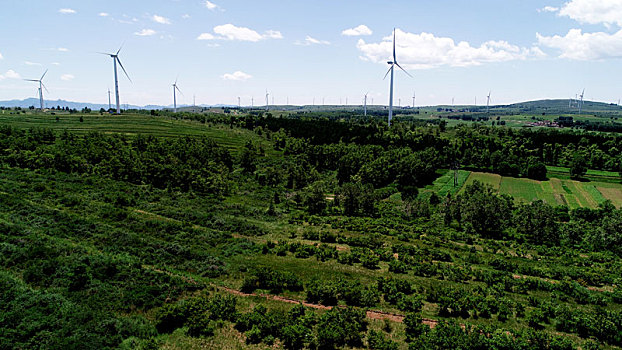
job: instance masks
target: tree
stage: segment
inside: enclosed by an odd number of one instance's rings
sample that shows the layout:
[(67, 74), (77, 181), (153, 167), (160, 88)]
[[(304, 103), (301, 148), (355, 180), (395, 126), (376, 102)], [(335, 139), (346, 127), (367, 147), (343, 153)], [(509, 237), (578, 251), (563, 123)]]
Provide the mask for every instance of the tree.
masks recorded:
[(526, 174), (528, 178), (538, 180), (546, 180), (547, 171), (546, 167), (542, 162), (538, 161), (530, 161), (527, 167), (527, 174)]
[(452, 205), (458, 206), (459, 214), (454, 214), (464, 222), (468, 224), (477, 233), (489, 237), (500, 238), (500, 233), (510, 224), (513, 205), (512, 198), (506, 195), (500, 196), (496, 194), (491, 186), (482, 183), (474, 180), (473, 184), (467, 186), (464, 192), (456, 198)]
[(578, 153), (575, 153), (571, 162), (570, 167), (570, 175), (572, 179), (579, 179), (585, 175), (587, 171), (587, 163), (584, 156)]
[(560, 229), (557, 221), (555, 209), (541, 200), (538, 200), (526, 205), (521, 206), (516, 215), (516, 227), (518, 232), (526, 236), (532, 242), (538, 244), (555, 245), (559, 245), (560, 241)]

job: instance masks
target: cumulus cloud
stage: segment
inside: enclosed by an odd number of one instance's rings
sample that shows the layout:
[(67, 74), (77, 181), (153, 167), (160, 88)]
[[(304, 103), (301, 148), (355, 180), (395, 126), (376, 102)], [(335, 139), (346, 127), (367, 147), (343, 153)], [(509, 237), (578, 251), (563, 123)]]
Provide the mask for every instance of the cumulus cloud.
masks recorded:
[(141, 31), (133, 33), (136, 35), (139, 36), (151, 36), (157, 33), (155, 32), (157, 31), (150, 29), (142, 29)]
[(262, 34), (259, 33), (251, 29), (244, 27), (238, 27), (232, 24), (226, 24), (214, 27), (213, 30), (216, 35), (209, 33), (202, 33), (196, 38), (199, 40), (227, 40), (248, 41), (255, 42), (266, 39), (282, 39), (283, 37), (279, 31), (269, 30)]
[(316, 39), (310, 36), (306, 36), (305, 40), (303, 41), (296, 41), (295, 44), (298, 45), (308, 46), (311, 45), (330, 45), (330, 43), (329, 41), (321, 40)]
[(553, 36), (544, 36), (538, 33), (536, 35), (539, 45), (545, 46), (551, 48), (561, 50), (560, 58), (566, 58), (576, 60), (597, 60), (611, 58), (622, 58), (622, 30), (612, 34), (602, 32), (590, 33), (583, 33), (581, 29), (572, 29), (564, 36), (557, 35)]
[(575, 20), (581, 23), (594, 24), (599, 24), (601, 23), (606, 25), (617, 24), (618, 26), (622, 26), (622, 0), (572, 0), (565, 3), (558, 12), (558, 16), (565, 16)]
[(6, 73), (2, 74), (0, 74), (0, 80), (9, 79), (21, 79), (21, 77), (18, 73), (13, 70), (8, 70)]
[(222, 77), (223, 80), (244, 81), (249, 79), (253, 77), (252, 76), (248, 74), (241, 71), (235, 71), (237, 72), (224, 74)]
[[(504, 41), (488, 41), (477, 47), (463, 41), (456, 43), (453, 39), (445, 37), (437, 37), (432, 34), (423, 32), (419, 34), (405, 32), (396, 28), (396, 42), (398, 62), (404, 67), (410, 69), (428, 69), (443, 66), (462, 67), (480, 65), (485, 63), (511, 61), (546, 56), (538, 47), (526, 48), (517, 46)], [(392, 42), (393, 36), (389, 35), (380, 42), (376, 43), (366, 43), (363, 39), (359, 39), (357, 46), (365, 59), (377, 63), (384, 63), (392, 57)]]
[(104, 12), (100, 12), (98, 15), (101, 17), (108, 17), (109, 15), (108, 13)]
[(62, 75), (61, 75), (60, 79), (64, 81), (69, 81), (74, 79), (75, 77), (74, 75), (70, 74), (64, 74)]
[(371, 29), (364, 25), (359, 25), (359, 26), (342, 31), (342, 35), (347, 36), (359, 36), (370, 35), (373, 33)]
[(77, 13), (76, 11), (70, 8), (62, 8), (61, 10), (60, 8), (58, 12), (62, 14), (73, 14)]
[(160, 24), (171, 24), (170, 20), (168, 18), (161, 16), (157, 15), (153, 15), (152, 18), (153, 21)]

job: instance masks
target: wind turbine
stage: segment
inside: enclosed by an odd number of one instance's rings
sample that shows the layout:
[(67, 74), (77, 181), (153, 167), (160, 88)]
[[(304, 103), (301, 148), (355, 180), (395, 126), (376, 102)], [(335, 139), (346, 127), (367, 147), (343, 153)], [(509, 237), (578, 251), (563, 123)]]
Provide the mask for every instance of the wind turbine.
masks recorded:
[(367, 92), (364, 96), (364, 115), (366, 118), (367, 114), (367, 99), (369, 92)]
[(412, 96), (413, 102), (413, 109), (415, 108), (415, 104), (416, 96), (415, 92), (413, 92), (413, 98)]
[(111, 93), (109, 87), (108, 89), (108, 98), (109, 106), (108, 111), (112, 110), (111, 109)]
[(393, 34), (393, 60), (387, 62), (390, 66), (389, 70), (388, 70), (383, 79), (386, 79), (387, 74), (391, 73), (390, 88), (389, 112), (388, 121), (388, 126), (390, 127), (393, 114), (393, 94), (394, 72), (394, 67), (396, 66), (402, 70), (405, 73), (412, 78), (412, 76), (401, 67), (398, 63), (396, 57), (396, 42), (395, 44), (396, 31), (394, 27)]
[(183, 94), (179, 88), (178, 89), (177, 82), (177, 77), (175, 81), (172, 85), (173, 89), (174, 105), (174, 110), (175, 114), (177, 112), (176, 99), (176, 91), (179, 91), (183, 96)]
[(489, 105), (491, 93), (491, 91), (489, 91), (489, 93), (487, 97), (486, 113), (489, 113)]
[(581, 114), (583, 105), (584, 97), (584, 93), (585, 89), (584, 88), (580, 96), (579, 110), (579, 114)]
[(270, 110), (269, 109), (269, 94), (266, 88), (266, 111)]
[(38, 82), (39, 84), (39, 88), (38, 88), (40, 104), (41, 111), (43, 111), (44, 107), (43, 89), (45, 89), (47, 93), (48, 92), (49, 92), (45, 86), (42, 81), (48, 71), (46, 68), (46, 70), (43, 74), (40, 79), (36, 80), (37, 79), (23, 79), (27, 81)]
[(241, 99), (238, 95), (237, 100), (238, 98), (238, 109), (241, 108)]
[(108, 55), (109, 56), (113, 59), (114, 71), (115, 86), (116, 104), (116, 113), (120, 115), (120, 106), (119, 93), (118, 82), (117, 67), (117, 63), (119, 64), (129, 81), (132, 82), (131, 79), (122, 64), (118, 56), (123, 46), (123, 44), (116, 53), (106, 53), (100, 52), (100, 54)]

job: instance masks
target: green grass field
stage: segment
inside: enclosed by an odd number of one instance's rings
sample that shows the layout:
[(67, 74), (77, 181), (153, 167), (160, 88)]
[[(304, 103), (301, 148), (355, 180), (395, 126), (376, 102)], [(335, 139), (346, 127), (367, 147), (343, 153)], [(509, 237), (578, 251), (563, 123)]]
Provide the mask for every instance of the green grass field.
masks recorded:
[[(502, 194), (508, 194), (515, 198), (517, 202), (527, 203), (536, 200), (542, 200), (551, 205), (566, 205), (573, 209), (580, 207), (595, 208), (604, 201), (609, 200), (617, 207), (622, 207), (622, 184), (617, 183), (593, 181), (583, 182), (567, 179), (552, 178), (546, 181), (540, 181), (522, 178), (505, 177), (495, 174), (463, 171), (459, 171), (459, 184), (457, 188), (453, 188), (453, 172), (449, 171), (444, 175), (438, 178), (432, 185), (427, 187), (426, 190), (435, 191), (441, 196), (463, 192), (466, 185), (472, 184), (475, 180), (491, 186)], [(608, 172), (592, 172), (595, 173), (610, 173)]]

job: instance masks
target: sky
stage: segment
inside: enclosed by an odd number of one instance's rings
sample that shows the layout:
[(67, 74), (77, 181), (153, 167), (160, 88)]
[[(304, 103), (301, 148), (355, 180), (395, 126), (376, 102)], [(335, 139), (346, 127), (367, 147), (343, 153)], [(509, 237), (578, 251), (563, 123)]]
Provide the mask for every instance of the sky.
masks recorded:
[(97, 52), (115, 52), (122, 46), (119, 56), (132, 81), (119, 70), (120, 103), (172, 105), (172, 85), (176, 80), (183, 95), (178, 95), (178, 104), (220, 104), (237, 104), (239, 96), (242, 105), (265, 105), (266, 89), (275, 104), (361, 104), (364, 93), (369, 93), (368, 104), (388, 105), (389, 79), (383, 80), (392, 54), (392, 34), (395, 27), (398, 63), (414, 77), (396, 70), (394, 104), (412, 105), (414, 94), (416, 106), (446, 104), (484, 104), (489, 91), (492, 105), (548, 98), (571, 98), (585, 89), (585, 99), (616, 104), (621, 96), (620, 75), (622, 52), (622, 0), (439, 0), (435, 1), (377, 0), (279, 0), (106, 0), (2, 0), (0, 21), (0, 100), (23, 99), (37, 96), (37, 84), (22, 79), (38, 79), (47, 68), (45, 98), (94, 103), (107, 103), (107, 89), (114, 91), (113, 59)]

